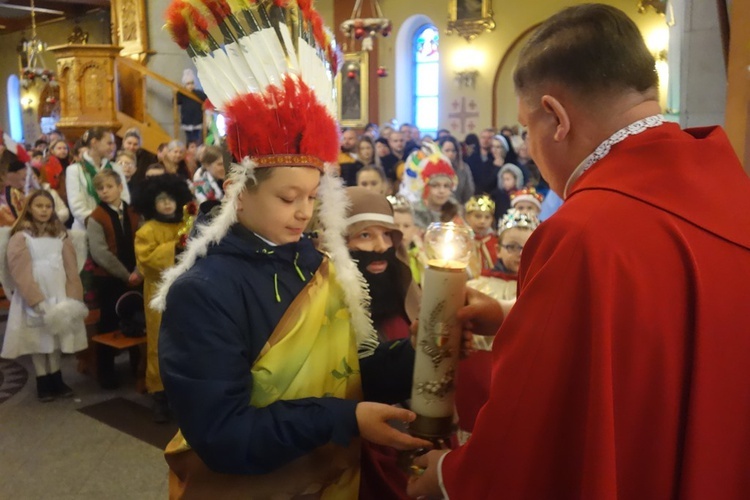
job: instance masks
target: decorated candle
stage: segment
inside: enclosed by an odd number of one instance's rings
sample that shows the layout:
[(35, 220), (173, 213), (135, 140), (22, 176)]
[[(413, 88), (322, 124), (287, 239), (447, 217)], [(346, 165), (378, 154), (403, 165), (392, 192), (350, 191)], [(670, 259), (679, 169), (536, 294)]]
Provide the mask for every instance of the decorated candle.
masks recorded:
[(423, 275), (423, 292), (419, 318), (419, 326), (416, 343), (416, 352), (411, 400), (411, 408), (418, 416), (410, 425), (409, 430), (413, 435), (429, 439), (448, 438), (451, 433), (454, 409), (455, 375), (461, 347), (461, 326), (456, 319), (456, 313), (465, 303), (466, 270), (471, 250), (472, 238), (469, 228), (451, 223), (434, 223), (429, 226), (423, 239), (428, 263)]

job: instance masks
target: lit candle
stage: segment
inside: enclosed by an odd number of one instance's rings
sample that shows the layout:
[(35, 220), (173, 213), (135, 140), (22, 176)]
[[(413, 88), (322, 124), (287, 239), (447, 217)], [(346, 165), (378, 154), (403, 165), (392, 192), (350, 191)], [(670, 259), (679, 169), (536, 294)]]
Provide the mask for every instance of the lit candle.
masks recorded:
[(433, 223), (428, 228), (423, 241), (429, 264), (423, 275), (423, 291), (416, 345), (416, 352), (411, 400), (411, 408), (418, 416), (409, 426), (410, 434), (432, 440), (448, 439), (452, 431), (454, 410), (455, 374), (461, 347), (461, 326), (456, 319), (456, 313), (465, 303), (466, 270), (470, 256), (472, 237), (468, 228), (451, 223)]

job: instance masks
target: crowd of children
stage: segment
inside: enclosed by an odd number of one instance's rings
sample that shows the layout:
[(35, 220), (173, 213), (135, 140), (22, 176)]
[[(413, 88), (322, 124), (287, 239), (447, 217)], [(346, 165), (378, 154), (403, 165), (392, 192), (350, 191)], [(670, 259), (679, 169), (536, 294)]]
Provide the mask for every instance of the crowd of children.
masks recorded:
[[(0, 254), (4, 253), (1, 279), (12, 300), (2, 357), (32, 356), (40, 402), (73, 395), (60, 370), (61, 354), (91, 349), (84, 321), (91, 307), (99, 310), (98, 334), (116, 331), (146, 337), (145, 353), (133, 347), (133, 356), (145, 356), (145, 390), (152, 397), (154, 422), (167, 422), (174, 410), (181, 428), (167, 448), (171, 495), (267, 491), (267, 496), (310, 493), (353, 498), (403, 498), (408, 476), (399, 467), (395, 449), (408, 450), (431, 444), (392, 428), (391, 421), (411, 422), (417, 415), (397, 405), (409, 399), (415, 351), (408, 337), (418, 312), (425, 255), (421, 238), (430, 223), (443, 222), (468, 226), (475, 234), (469, 285), (512, 305), (521, 253), (541, 210), (543, 187), (528, 158), (520, 162), (512, 144), (522, 140), (509, 131), (507, 136), (484, 130), (476, 143), (470, 136), (463, 144), (442, 129), (436, 138), (422, 137), (416, 127), (368, 127), (363, 135), (345, 128), (336, 142), (337, 126), (309, 88), (291, 79), (278, 96), (256, 95), (249, 123), (245, 101), (228, 106), (227, 148), (172, 141), (159, 147), (155, 157), (142, 148), (138, 130), (126, 131), (119, 152), (114, 132), (103, 127), (90, 128), (72, 148), (59, 133), (35, 159), (38, 171), (7, 137), (5, 147), (14, 157), (6, 169), (0, 208)], [(474, 345), (484, 355), (462, 361), (463, 380), (478, 379), (457, 402), (460, 427), (469, 433), (489, 379), (486, 343)], [(94, 370), (103, 389), (116, 388), (115, 350), (97, 343)], [(125, 309), (143, 314), (141, 331), (124, 322)], [(194, 202), (202, 207), (192, 228)], [(192, 137), (195, 128), (183, 120), (183, 129)], [(294, 100), (281, 98), (282, 92), (295, 92)]]
[[(118, 152), (113, 132), (98, 126), (86, 132), (77, 144), (70, 146), (58, 132), (50, 134), (43, 160), (34, 162), (39, 167), (29, 167), (31, 158), (14, 155), (20, 149), (5, 135), (5, 149), (12, 153), (4, 178), (4, 187), (0, 201), (0, 226), (17, 228), (26, 204), (40, 190), (46, 193), (40, 200), (52, 199), (56, 224), (87, 232), (89, 264), (83, 274), (88, 305), (100, 309), (99, 333), (117, 330), (121, 321), (115, 311), (118, 299), (128, 291), (137, 291), (148, 302), (163, 270), (174, 264), (183, 205), (193, 198), (210, 208), (219, 204), (224, 195), (227, 160), (226, 151), (214, 146), (202, 146), (190, 156), (185, 145), (177, 140), (163, 146), (161, 160), (141, 148), (141, 137), (137, 130), (127, 131)], [(344, 130), (339, 160), (352, 163), (341, 165), (344, 181), (388, 197), (394, 209), (394, 220), (401, 233), (400, 242), (415, 283), (419, 284), (425, 259), (420, 236), (431, 222), (450, 221), (468, 225), (475, 232), (476, 246), (471, 265), (472, 286), (505, 300), (514, 294), (513, 286), (502, 292), (499, 282), (512, 282), (523, 244), (517, 236), (518, 225), (533, 229), (542, 207), (544, 184), (530, 185), (535, 179), (524, 174), (530, 170), (505, 161), (510, 156), (527, 165), (532, 162), (514, 154), (513, 143), (526, 150), (518, 136), (491, 135), (488, 144), (461, 143), (442, 130), (437, 142), (413, 132), (415, 128), (405, 124), (398, 130), (384, 125), (378, 137), (378, 127), (372, 126), (360, 137), (351, 129)], [(157, 420), (164, 421), (168, 413), (158, 372), (157, 346), (159, 315), (146, 311), (148, 344), (146, 385), (156, 402)], [(98, 344), (95, 370), (102, 388), (118, 387), (114, 366), (115, 349)], [(497, 187), (486, 194), (475, 189), (483, 180), (472, 176), (484, 167), (494, 167)], [(394, 156), (394, 151), (402, 151), (386, 175), (381, 159)], [(499, 204), (507, 204), (509, 212), (498, 212)], [(466, 162), (485, 162), (474, 169)], [(199, 157), (199, 162), (189, 160), (186, 156)], [(23, 234), (37, 234), (25, 227)]]
[[(162, 329), (162, 313), (150, 306), (168, 269), (172, 269), (185, 245), (186, 228), (183, 207), (193, 200), (199, 202), (209, 236), (213, 220), (233, 205), (239, 224), (223, 228), (225, 236), (207, 246), (220, 275), (224, 266), (249, 250), (268, 277), (271, 296), (260, 298), (260, 290), (252, 291), (267, 311), (279, 311), (268, 325), (271, 331), (293, 301), (284, 295), (307, 285), (328, 288), (320, 259), (301, 247), (286, 256), (283, 243), (292, 224), (296, 241), (304, 232), (326, 232), (326, 217), (281, 220), (282, 213), (259, 193), (276, 193), (286, 199), (284, 179), (298, 190), (300, 172), (287, 179), (280, 171), (272, 177), (264, 171), (255, 174), (252, 203), (234, 193), (231, 203), (220, 204), (232, 185), (225, 183), (227, 150), (203, 145), (189, 160), (186, 146), (176, 140), (165, 146), (163, 160), (144, 165), (139, 133), (129, 130), (118, 152), (113, 132), (98, 127), (84, 133), (74, 159), (63, 139), (54, 141), (46, 162), (36, 171), (17, 158), (5, 174), (5, 206), (12, 229), (6, 229), (4, 282), (12, 303), (2, 356), (12, 358), (31, 353), (37, 376), (37, 395), (42, 402), (72, 395), (60, 372), (60, 355), (90, 349), (84, 322), (88, 307), (100, 309), (99, 334), (124, 329), (122, 309), (141, 309), (146, 349), (131, 348), (134, 358), (145, 356), (145, 390), (152, 397), (154, 422), (167, 422), (176, 411), (183, 431), (168, 448), (169, 463), (177, 474), (188, 474), (184, 462), (188, 440), (198, 445), (195, 432), (214, 415), (192, 423), (185, 417), (197, 394), (184, 394), (177, 379), (184, 367), (175, 366), (175, 329), (202, 327), (197, 311), (214, 307), (206, 319), (215, 328), (216, 307), (226, 308), (232, 299), (226, 298), (185, 309), (193, 299), (170, 296), (166, 330)], [(394, 404), (407, 399), (413, 351), (407, 339), (419, 306), (421, 276), (426, 260), (422, 244), (423, 231), (433, 222), (451, 222), (471, 227), (476, 241), (471, 261), (469, 286), (512, 305), (521, 252), (532, 230), (537, 226), (543, 198), (525, 179), (522, 169), (512, 164), (495, 165), (496, 186), (491, 193), (477, 192), (471, 170), (464, 160), (473, 154), (451, 136), (416, 144), (411, 134), (400, 159), (385, 174), (378, 156), (378, 141), (355, 135), (356, 152), (351, 152), (346, 177), (358, 186), (349, 188), (344, 245), (354, 267), (347, 270), (346, 261), (335, 257), (337, 281), (354, 272), (367, 282), (367, 314), (377, 335), (369, 340), (358, 337), (357, 348), (372, 351), (376, 355), (353, 354), (354, 343), (340, 352), (344, 377), (357, 366), (362, 380), (348, 388), (337, 383), (329, 392), (344, 396), (359, 386), (369, 400)], [(381, 429), (362, 445), (362, 499), (386, 491), (395, 498), (405, 487), (405, 478)], [(476, 355), (460, 362), (457, 406), (462, 441), (471, 431), (476, 412), (487, 396), (490, 340), (475, 339)], [(95, 372), (103, 389), (118, 388), (114, 349), (97, 343)], [(337, 300), (328, 292), (306, 308), (350, 305), (351, 325), (338, 333), (363, 326), (348, 295), (360, 285), (343, 283)], [(262, 369), (273, 357), (252, 370), (259, 383), (276, 384), (276, 378), (265, 380)], [(65, 310), (68, 320), (52, 331), (50, 317)], [(73, 243), (82, 233), (85, 251), (76, 256)], [(159, 344), (168, 349), (161, 360), (167, 379), (161, 379)], [(498, 204), (506, 202), (509, 208), (498, 221)], [(202, 459), (214, 452), (199, 448)], [(206, 392), (207, 401), (220, 395)], [(292, 330), (290, 336), (309, 335)], [(166, 331), (171, 340), (160, 341)], [(335, 410), (345, 419), (343, 408)]]
[[(193, 153), (200, 156), (202, 166), (194, 172), (185, 172), (185, 147), (177, 140), (167, 146), (168, 156), (162, 161), (141, 148), (141, 135), (135, 128), (126, 132), (118, 152), (113, 132), (100, 126), (87, 130), (76, 144), (71, 146), (57, 130), (35, 144), (41, 156), (36, 159), (4, 133), (0, 148), (4, 165), (0, 198), (0, 253), (2, 257), (2, 283), (12, 304), (1, 356), (11, 358), (31, 354), (37, 374), (37, 393), (41, 402), (72, 394), (60, 377), (60, 352), (72, 353), (90, 349), (96, 351), (78, 364), (95, 375), (102, 389), (118, 388), (115, 366), (116, 349), (87, 339), (84, 321), (89, 309), (99, 310), (98, 334), (127, 329), (130, 335), (147, 335), (145, 386), (154, 399), (154, 419), (165, 422), (169, 415), (158, 371), (157, 344), (160, 316), (148, 309), (134, 312), (132, 304), (142, 304), (150, 298), (163, 270), (174, 265), (184, 205), (192, 200), (220, 202), (223, 196), (224, 156), (221, 149), (209, 146)], [(73, 311), (68, 321), (57, 322), (63, 330), (53, 333), (52, 318), (60, 315), (59, 310)], [(145, 332), (133, 324), (132, 316), (145, 313)], [(139, 358), (140, 352), (137, 347), (130, 348), (132, 357)]]

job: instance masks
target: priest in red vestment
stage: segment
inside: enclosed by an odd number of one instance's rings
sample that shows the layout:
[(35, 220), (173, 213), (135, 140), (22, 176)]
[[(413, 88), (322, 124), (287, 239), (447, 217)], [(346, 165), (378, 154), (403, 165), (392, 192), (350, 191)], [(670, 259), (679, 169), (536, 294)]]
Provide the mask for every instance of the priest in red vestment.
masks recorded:
[(684, 130), (660, 117), (654, 63), (635, 24), (622, 12), (610, 6), (590, 4), (568, 8), (543, 23), (521, 53), (514, 78), (519, 100), (519, 121), (528, 128), (529, 151), (554, 191), (566, 200), (557, 213), (534, 232), (524, 249), (519, 276), (518, 301), (505, 317), (486, 302), (468, 305), (460, 314), (473, 319), (475, 333), (489, 333), (479, 320), (502, 322), (494, 340), (491, 388), (468, 443), (452, 451), (432, 451), (416, 461), (427, 470), (409, 483), (409, 494), (465, 499), (521, 499), (554, 498), (597, 499), (750, 499), (750, 184), (721, 127)]

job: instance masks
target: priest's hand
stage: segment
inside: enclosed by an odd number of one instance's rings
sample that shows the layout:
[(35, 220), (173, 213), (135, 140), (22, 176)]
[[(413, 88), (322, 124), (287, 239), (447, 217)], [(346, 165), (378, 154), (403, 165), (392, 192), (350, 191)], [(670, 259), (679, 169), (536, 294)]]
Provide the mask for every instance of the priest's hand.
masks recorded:
[(504, 313), (500, 304), (494, 299), (480, 292), (467, 287), (467, 305), (458, 310), (457, 315), (458, 320), (462, 322), (464, 330), (477, 335), (494, 336), (498, 330), (504, 318)]
[(444, 498), (439, 483), (437, 466), (439, 459), (449, 451), (447, 450), (434, 450), (418, 457), (414, 461), (414, 466), (424, 469), (424, 472), (419, 475), (412, 475), (409, 479), (407, 486), (407, 494), (412, 497), (417, 498)]
[(361, 437), (368, 441), (378, 444), (392, 447), (399, 450), (409, 450), (421, 448), (432, 448), (432, 442), (416, 438), (408, 434), (398, 431), (387, 422), (393, 420), (409, 423), (416, 418), (416, 414), (408, 410), (389, 405), (371, 402), (359, 402), (356, 408), (356, 417)]

